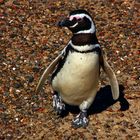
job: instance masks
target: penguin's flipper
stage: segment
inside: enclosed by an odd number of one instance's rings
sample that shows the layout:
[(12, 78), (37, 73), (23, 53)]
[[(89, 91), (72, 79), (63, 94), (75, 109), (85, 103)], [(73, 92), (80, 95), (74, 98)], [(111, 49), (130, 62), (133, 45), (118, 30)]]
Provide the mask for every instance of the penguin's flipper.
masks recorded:
[(46, 69), (40, 79), (36, 89), (36, 92), (39, 92), (41, 89), (43, 85), (47, 79), (50, 73), (52, 73), (54, 71), (55, 67), (58, 63), (62, 57), (62, 52), (60, 55), (56, 57), (56, 58)]
[(112, 95), (114, 100), (117, 100), (119, 97), (119, 87), (118, 82), (116, 76), (111, 67), (108, 63), (104, 56), (103, 57), (103, 52), (100, 57), (101, 57), (100, 60), (100, 62), (101, 66), (107, 75), (109, 79), (111, 87)]

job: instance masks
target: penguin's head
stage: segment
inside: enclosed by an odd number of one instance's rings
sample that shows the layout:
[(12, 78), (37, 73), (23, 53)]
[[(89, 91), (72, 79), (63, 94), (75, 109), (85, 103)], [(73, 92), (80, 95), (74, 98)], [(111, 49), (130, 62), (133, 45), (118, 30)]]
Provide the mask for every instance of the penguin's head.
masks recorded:
[(66, 27), (70, 29), (68, 30), (71, 30), (74, 34), (83, 33), (94, 33), (96, 29), (95, 30), (95, 25), (90, 14), (87, 11), (83, 10), (75, 10), (71, 12), (70, 12), (69, 16), (61, 21), (58, 22), (58, 26), (61, 27)]

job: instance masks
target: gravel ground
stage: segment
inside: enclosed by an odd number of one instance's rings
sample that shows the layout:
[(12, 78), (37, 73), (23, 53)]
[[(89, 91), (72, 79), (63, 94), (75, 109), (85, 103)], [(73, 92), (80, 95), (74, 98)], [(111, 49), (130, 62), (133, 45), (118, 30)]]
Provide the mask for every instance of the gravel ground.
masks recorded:
[[(0, 140), (33, 140), (55, 140), (59, 139), (66, 140), (115, 140), (140, 140), (140, 40), (140, 8), (139, 10), (140, 4), (139, 0), (86, 0), (88, 1), (80, 0), (71, 1), (65, 0), (61, 1), (53, 0), (0, 0)], [(109, 62), (116, 74), (120, 85), (120, 91), (121, 95), (118, 101), (114, 102), (111, 97), (110, 88), (108, 85), (108, 80), (104, 73), (101, 73), (101, 87), (93, 104), (89, 111), (89, 116), (90, 122), (87, 128), (83, 128), (75, 129), (71, 127), (71, 119), (78, 113), (75, 107), (68, 108), (69, 113), (65, 114), (63, 118), (56, 115), (52, 107), (51, 87), (48, 81), (40, 93), (35, 93), (35, 89), (40, 77), (45, 69), (64, 47), (70, 38), (71, 34), (68, 29), (61, 29), (56, 27), (56, 23), (69, 13), (69, 11), (80, 8), (88, 10), (96, 22), (98, 38), (102, 47), (105, 51)]]

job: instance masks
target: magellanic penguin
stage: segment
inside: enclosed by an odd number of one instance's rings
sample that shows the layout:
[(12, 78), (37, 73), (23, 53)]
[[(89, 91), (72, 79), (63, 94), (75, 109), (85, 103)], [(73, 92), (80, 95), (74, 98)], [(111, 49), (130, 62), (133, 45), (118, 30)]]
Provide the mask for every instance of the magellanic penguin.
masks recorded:
[(68, 44), (62, 51), (59, 55), (48, 67), (44, 72), (39, 82), (36, 90), (39, 92), (48, 77), (49, 74), (52, 73), (51, 84), (52, 82), (52, 87), (54, 91), (53, 98), (53, 106), (59, 115), (65, 108), (65, 103), (71, 105), (75, 105), (80, 107), (80, 113), (73, 119), (72, 124), (75, 127), (86, 127), (88, 123), (87, 115), (87, 111), (90, 106), (94, 100), (98, 89), (100, 68), (101, 66), (109, 78), (111, 86), (112, 94), (114, 100), (118, 99), (119, 95), (119, 88), (117, 80), (115, 75), (112, 69), (106, 60), (101, 50), (100, 45), (96, 36), (96, 28), (91, 16), (87, 11), (83, 10), (75, 10), (70, 12), (69, 16), (57, 24), (61, 27), (67, 27), (71, 32), (72, 30), (73, 35)]

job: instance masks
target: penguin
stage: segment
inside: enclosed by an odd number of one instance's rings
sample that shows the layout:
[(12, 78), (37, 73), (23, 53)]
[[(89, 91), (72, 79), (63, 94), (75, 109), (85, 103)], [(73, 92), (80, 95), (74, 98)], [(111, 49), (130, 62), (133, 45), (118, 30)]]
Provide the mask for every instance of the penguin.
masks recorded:
[(80, 112), (72, 121), (72, 126), (77, 128), (80, 127), (86, 127), (89, 122), (87, 114), (87, 111), (93, 102), (97, 93), (99, 83), (100, 73), (100, 68), (102, 68), (107, 75), (109, 79), (111, 87), (113, 100), (117, 100), (119, 97), (119, 89), (118, 82), (116, 76), (111, 67), (108, 63), (102, 51), (96, 35), (96, 29), (95, 24), (91, 16), (87, 11), (82, 9), (78, 9), (70, 12), (68, 16), (64, 19), (58, 22), (58, 27), (66, 27), (72, 32), (72, 36), (65, 48), (61, 52), (51, 64), (46, 69), (41, 77), (36, 89), (37, 92), (39, 92), (49, 75), (51, 73), (51, 83), (53, 91), (53, 106), (55, 110), (60, 115), (64, 109), (65, 111), (65, 103), (74, 106), (79, 106)]

